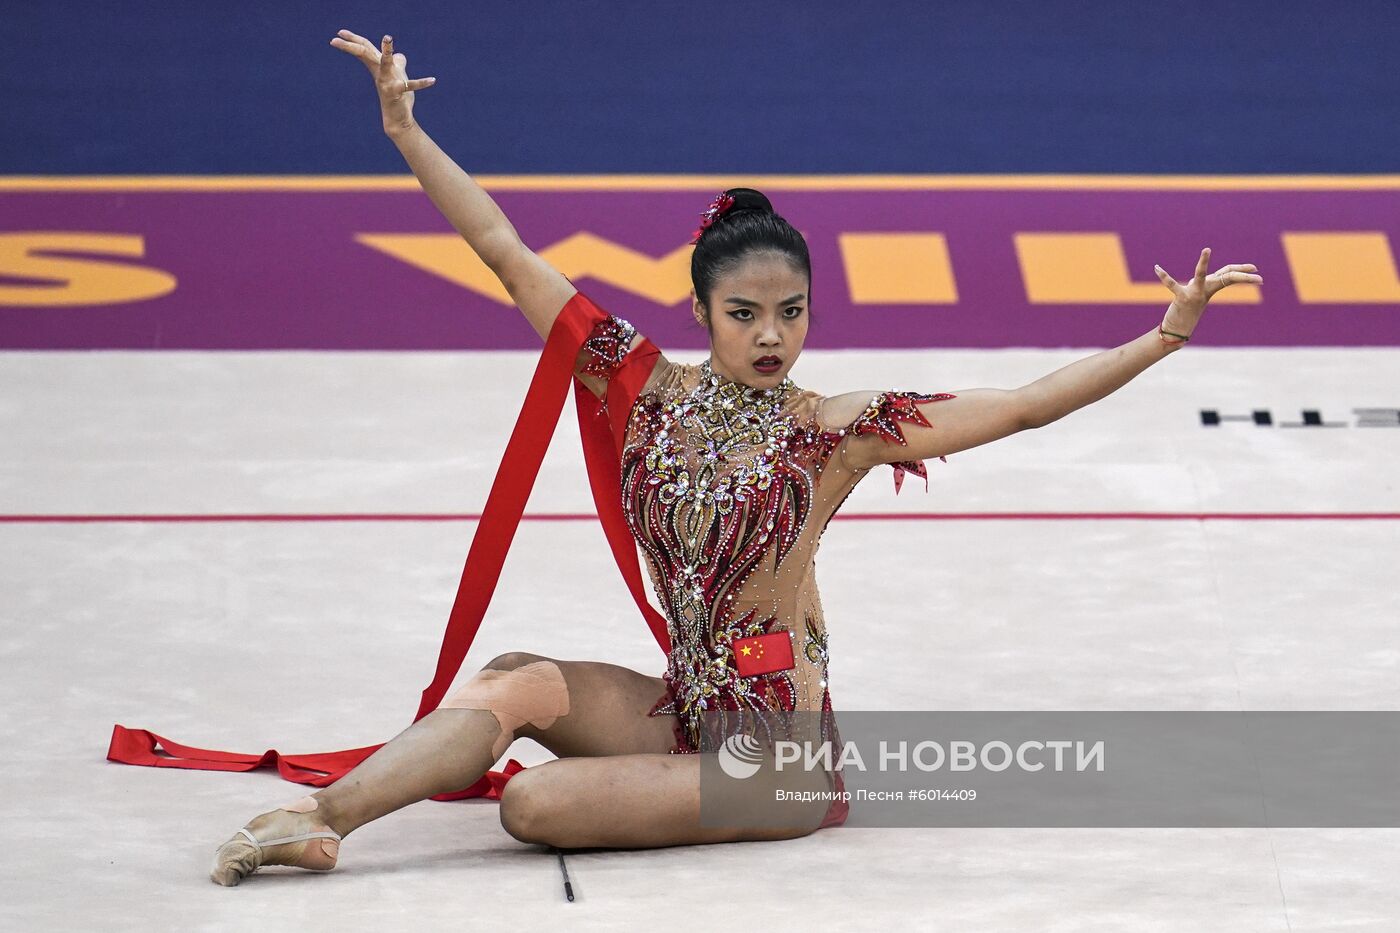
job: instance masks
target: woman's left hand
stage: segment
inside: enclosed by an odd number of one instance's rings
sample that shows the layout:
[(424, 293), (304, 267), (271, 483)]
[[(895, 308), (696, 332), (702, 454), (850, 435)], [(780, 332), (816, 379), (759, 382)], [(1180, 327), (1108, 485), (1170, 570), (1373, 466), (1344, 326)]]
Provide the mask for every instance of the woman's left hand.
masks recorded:
[(1259, 284), (1263, 282), (1254, 264), (1233, 264), (1225, 266), (1213, 273), (1207, 274), (1211, 250), (1207, 248), (1202, 251), (1192, 279), (1185, 285), (1178, 283), (1159, 265), (1153, 267), (1160, 280), (1171, 290), (1173, 297), (1162, 326), (1164, 330), (1189, 337), (1203, 313), (1210, 298), (1222, 289), (1234, 284)]

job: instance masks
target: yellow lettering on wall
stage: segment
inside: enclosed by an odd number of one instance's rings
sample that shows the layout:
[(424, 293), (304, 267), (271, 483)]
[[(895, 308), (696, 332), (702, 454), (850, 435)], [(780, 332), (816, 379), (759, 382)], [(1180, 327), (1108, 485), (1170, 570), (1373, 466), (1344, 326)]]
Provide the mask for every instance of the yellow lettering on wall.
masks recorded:
[(538, 252), (546, 261), (572, 279), (590, 277), (642, 296), (661, 305), (673, 305), (689, 297), (691, 288), (690, 277), (690, 262), (691, 246), (684, 245), (659, 258), (655, 258), (586, 232), (581, 232)]
[[(573, 280), (593, 278), (663, 305), (671, 305), (688, 298), (690, 290), (689, 267), (691, 246), (683, 246), (657, 259), (587, 232), (580, 232), (537, 252), (549, 264)], [(494, 274), (459, 235), (454, 234), (357, 234), (355, 240), (393, 257), (506, 305), (514, 304), (509, 294)]]
[(1284, 232), (1282, 243), (1290, 268), (1299, 300), (1305, 303), (1400, 303), (1400, 278), (1387, 236), (1382, 232)]
[[(1121, 240), (1116, 233), (1017, 233), (1014, 238), (1028, 300), (1038, 304), (1158, 304), (1172, 300), (1170, 293), (1155, 277), (1149, 282), (1131, 281)], [(1234, 285), (1213, 297), (1212, 303), (1257, 303), (1261, 300), (1259, 285)], [(1189, 264), (1183, 266), (1169, 258), (1160, 262), (1179, 282), (1189, 278), (1194, 270), (1194, 257), (1187, 257)]]
[(421, 270), (426, 271), (506, 305), (513, 305), (511, 297), (499, 280), (460, 235), (454, 234), (356, 234), (355, 240)]
[(0, 284), (0, 306), (40, 306), (51, 307), (112, 304), (154, 299), (169, 293), (176, 288), (177, 278), (164, 271), (148, 267), (62, 254), (69, 253), (102, 254), (127, 257), (144, 256), (144, 237), (133, 234), (91, 233), (44, 231), (0, 233), (0, 276), (33, 280), (32, 284)]
[(840, 233), (838, 239), (852, 302), (878, 304), (944, 304), (957, 302), (957, 292), (945, 236), (935, 233)]

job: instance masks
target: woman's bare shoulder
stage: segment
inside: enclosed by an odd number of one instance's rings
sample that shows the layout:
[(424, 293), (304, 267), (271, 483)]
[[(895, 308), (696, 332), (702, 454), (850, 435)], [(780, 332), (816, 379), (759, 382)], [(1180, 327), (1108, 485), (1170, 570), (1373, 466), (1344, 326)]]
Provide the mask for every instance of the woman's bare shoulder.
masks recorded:
[(643, 394), (671, 395), (686, 392), (698, 385), (700, 378), (700, 366), (672, 361), (661, 355), (658, 359), (643, 390)]
[(837, 431), (847, 427), (862, 415), (879, 392), (844, 392), (840, 395), (825, 395), (804, 389), (787, 402), (802, 420), (814, 420), (822, 430)]

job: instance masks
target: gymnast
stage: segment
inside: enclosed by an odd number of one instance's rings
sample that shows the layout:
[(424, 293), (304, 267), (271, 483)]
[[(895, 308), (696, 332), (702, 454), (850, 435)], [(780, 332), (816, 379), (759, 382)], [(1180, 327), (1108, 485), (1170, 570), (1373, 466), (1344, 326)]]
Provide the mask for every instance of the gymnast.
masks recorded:
[[(1254, 264), (1231, 264), (1208, 274), (1208, 248), (1184, 284), (1155, 267), (1172, 296), (1161, 325), (1121, 346), (1088, 356), (1016, 389), (976, 388), (947, 392), (863, 391), (827, 396), (799, 388), (788, 376), (801, 355), (811, 316), (809, 252), (802, 236), (753, 188), (723, 191), (704, 212), (694, 242), (690, 312), (709, 334), (709, 358), (698, 365), (675, 364), (653, 348), (619, 444), (622, 510), (651, 578), (672, 645), (661, 677), (612, 664), (513, 652), (496, 657), (431, 711), (328, 788), (253, 819), (217, 851), (211, 878), (233, 886), (265, 864), (327, 870), (335, 866), (341, 840), (362, 825), (418, 801), (471, 786), (523, 735), (558, 757), (514, 774), (500, 794), (503, 829), (522, 842), (568, 847), (644, 847), (791, 838), (844, 822), (847, 806), (834, 796), (794, 810), (784, 825), (760, 828), (708, 825), (700, 819), (700, 762), (706, 717), (788, 711), (830, 712), (829, 641), (813, 570), (820, 535), (840, 504), (866, 475), (883, 463), (925, 477), (923, 462), (1051, 423), (1112, 393), (1186, 343), (1215, 292), (1234, 284), (1262, 282)], [(526, 245), (489, 195), (432, 141), (413, 117), (414, 94), (434, 84), (434, 78), (408, 79), (406, 59), (386, 35), (378, 45), (343, 29), (330, 45), (360, 60), (375, 79), (383, 127), (434, 204), (498, 278), (530, 325), (546, 339), (563, 311), (592, 303)], [(573, 376), (599, 399), (649, 344), (626, 320), (601, 312), (575, 360)]]

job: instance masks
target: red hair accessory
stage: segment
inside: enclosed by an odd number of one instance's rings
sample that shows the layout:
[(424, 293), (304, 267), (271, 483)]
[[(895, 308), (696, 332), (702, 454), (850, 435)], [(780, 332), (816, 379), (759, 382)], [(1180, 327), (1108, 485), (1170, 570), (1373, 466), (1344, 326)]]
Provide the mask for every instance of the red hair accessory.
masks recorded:
[(716, 197), (708, 208), (701, 213), (702, 220), (699, 226), (694, 232), (691, 244), (697, 243), (703, 231), (712, 225), (717, 219), (725, 214), (734, 205), (734, 198), (728, 194), (723, 192)]

